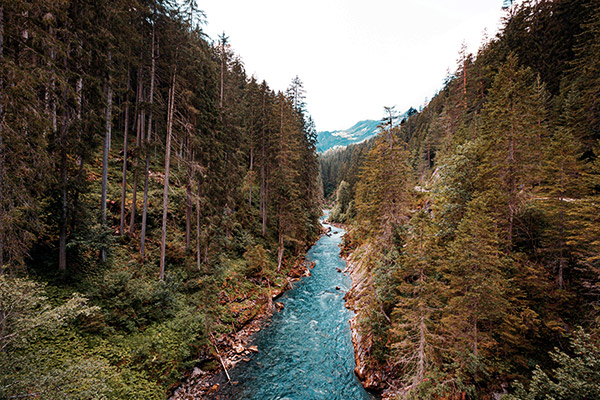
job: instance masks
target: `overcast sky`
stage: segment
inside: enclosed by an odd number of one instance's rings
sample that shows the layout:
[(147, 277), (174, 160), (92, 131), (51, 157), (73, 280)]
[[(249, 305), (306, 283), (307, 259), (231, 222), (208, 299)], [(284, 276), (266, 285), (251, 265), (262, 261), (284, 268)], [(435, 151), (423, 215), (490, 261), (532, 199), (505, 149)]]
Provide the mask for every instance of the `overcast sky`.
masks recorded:
[(471, 52), (476, 53), (482, 42), (485, 28), (489, 37), (497, 33), (503, 13), (501, 0), (306, 0), (300, 1), (278, 0), (198, 0), (199, 8), (206, 12), (207, 22), (203, 29), (213, 40), (224, 31), (228, 37), (234, 51), (241, 56), (247, 73), (267, 82), (273, 90), (285, 90), (296, 75), (304, 82), (308, 109), (319, 131), (345, 129), (363, 119), (380, 119), (383, 115), (383, 107), (395, 105), (402, 112), (412, 106), (417, 108), (441, 89), (446, 72), (455, 70), (461, 45), (464, 41)]

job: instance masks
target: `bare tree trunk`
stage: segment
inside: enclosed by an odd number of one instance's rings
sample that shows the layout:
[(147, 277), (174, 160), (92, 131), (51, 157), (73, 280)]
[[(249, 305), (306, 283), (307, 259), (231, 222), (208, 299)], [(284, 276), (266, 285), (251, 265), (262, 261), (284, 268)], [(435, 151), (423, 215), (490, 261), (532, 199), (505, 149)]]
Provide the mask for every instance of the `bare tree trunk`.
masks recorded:
[(251, 210), (252, 204), (252, 200), (253, 180), (253, 160), (254, 156), (253, 147), (251, 147), (250, 150), (250, 165), (249, 169), (250, 173), (249, 192), (249, 210)]
[[(60, 165), (61, 185), (61, 211), (59, 223), (59, 271), (66, 271), (66, 246), (68, 205), (67, 200), (68, 171), (67, 168), (67, 119), (68, 121), (67, 109), (65, 108), (63, 114), (59, 141), (60, 145), (61, 159)], [(55, 90), (54, 65), (52, 67), (53, 71), (51, 80), (52, 114), (53, 131), (58, 133), (57, 110), (57, 100)], [(56, 56), (55, 49), (51, 49), (51, 59), (54, 64)], [(63, 91), (63, 99), (66, 108), (67, 105), (67, 97), (66, 88)]]
[(192, 209), (193, 206), (192, 203), (192, 155), (190, 141), (190, 131), (186, 138), (186, 160), (187, 158), (186, 173), (187, 178), (186, 185), (186, 230), (185, 235), (186, 251), (190, 251), (191, 237)]
[(464, 109), (466, 110), (468, 106), (467, 99), (467, 59), (466, 54), (463, 59), (463, 83)]
[(125, 228), (125, 213), (126, 191), (127, 160), (128, 154), (128, 144), (129, 122), (129, 92), (131, 88), (130, 81), (130, 66), (128, 63), (127, 78), (126, 90), (125, 99), (124, 131), (123, 150), (123, 162), (122, 185), (121, 202), (119, 235), (123, 235)]
[(136, 125), (137, 132), (136, 133), (136, 149), (134, 161), (134, 180), (132, 190), (132, 202), (130, 219), (129, 234), (133, 234), (135, 227), (136, 201), (137, 201), (137, 191), (139, 176), (138, 165), (139, 167), (139, 152), (143, 139), (144, 132), (145, 114), (144, 110), (139, 110), (140, 103), (142, 102), (143, 96), (143, 76), (141, 62), (138, 71), (138, 75), (136, 97), (136, 116), (137, 120)]
[(224, 83), (225, 61), (225, 48), (226, 38), (224, 32), (221, 38), (221, 64), (220, 85), (220, 100), (219, 105), (221, 109), (223, 108), (224, 92)]
[(162, 229), (161, 246), (160, 272), (159, 276), (160, 280), (164, 279), (165, 264), (166, 242), (167, 217), (168, 201), (169, 179), (172, 132), (175, 95), (176, 71), (176, 65), (173, 73), (172, 84), (170, 94), (167, 116), (167, 134), (165, 156), (165, 176), (164, 181), (163, 204)]
[(60, 165), (61, 185), (61, 212), (59, 224), (59, 271), (66, 271), (66, 247), (67, 225), (67, 186), (68, 182), (67, 159), (67, 137), (66, 139), (67, 131), (67, 121), (66, 110), (63, 119), (63, 123), (61, 127), (60, 140), (61, 161)]
[(153, 23), (152, 32), (151, 68), (150, 90), (149, 99), (149, 106), (148, 125), (146, 139), (146, 152), (145, 175), (143, 209), (140, 244), (140, 253), (143, 259), (145, 255), (145, 245), (147, 221), (148, 201), (149, 170), (150, 158), (150, 145), (152, 128), (153, 108), (156, 60), (155, 51), (155, 27)]
[(281, 211), (281, 207), (278, 207), (279, 211), (279, 224), (278, 222), (279, 227), (279, 231), (278, 250), (278, 261), (277, 272), (279, 272), (281, 268), (284, 250), (284, 239), (282, 221)]
[[(110, 79), (110, 72), (107, 79), (106, 94), (106, 101), (107, 101), (105, 117), (106, 121), (105, 136), (103, 151), (102, 183), (101, 200), (101, 225), (103, 230), (107, 229), (107, 197), (108, 163), (111, 139), (112, 123), (112, 91)], [(103, 263), (106, 261), (106, 244), (103, 242), (100, 254), (100, 258)], [(111, 55), (109, 51), (108, 59), (111, 64)]]
[(423, 314), (421, 314), (419, 324), (419, 340), (418, 355), (417, 378), (417, 383), (420, 384), (424, 379), (426, 359), (425, 354), (426, 328)]
[(200, 271), (201, 268), (202, 261), (201, 250), (201, 205), (200, 201), (201, 197), (201, 184), (198, 180), (198, 187), (196, 203), (196, 239), (197, 241), (196, 246), (197, 266)]
[(560, 168), (560, 192), (558, 201), (559, 213), (559, 244), (560, 248), (559, 253), (558, 284), (559, 288), (564, 289), (564, 271), (566, 264), (566, 260), (564, 255), (565, 241), (565, 230), (564, 199), (565, 195), (564, 184), (565, 180), (564, 165), (563, 161), (561, 159)]

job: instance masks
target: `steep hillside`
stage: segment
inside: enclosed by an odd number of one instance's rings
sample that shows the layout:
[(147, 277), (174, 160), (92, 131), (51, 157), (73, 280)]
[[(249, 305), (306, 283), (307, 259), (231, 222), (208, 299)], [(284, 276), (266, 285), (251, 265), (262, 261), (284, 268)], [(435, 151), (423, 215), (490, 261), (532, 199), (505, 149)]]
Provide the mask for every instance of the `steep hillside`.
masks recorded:
[(501, 33), (483, 45), (476, 55), (460, 53), (458, 70), (449, 77), (444, 87), (422, 111), (375, 137), (365, 155), (356, 150), (321, 157), (322, 176), (328, 193), (337, 190), (337, 203), (330, 218), (352, 225), (345, 237), (345, 248), (359, 273), (349, 299), (358, 314), (353, 326), (364, 340), (359, 343), (360, 372), (366, 386), (386, 389), (384, 399), (497, 399), (508, 393), (507, 399), (600, 399), (599, 337), (600, 237), (600, 163), (598, 103), (600, 92), (600, 6), (597, 0), (559, 0), (522, 2), (511, 7)]

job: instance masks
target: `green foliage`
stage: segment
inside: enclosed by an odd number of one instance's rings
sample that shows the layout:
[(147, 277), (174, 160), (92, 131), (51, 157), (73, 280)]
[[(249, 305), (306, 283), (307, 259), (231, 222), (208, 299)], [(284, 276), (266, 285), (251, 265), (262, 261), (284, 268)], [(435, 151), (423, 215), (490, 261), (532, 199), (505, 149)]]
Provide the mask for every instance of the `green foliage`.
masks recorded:
[(268, 257), (266, 251), (262, 245), (257, 245), (255, 246), (249, 246), (248, 250), (244, 254), (244, 258), (247, 264), (246, 276), (251, 277), (257, 277), (261, 278), (264, 277), (268, 279), (272, 279), (273, 270), (271, 267), (271, 262)]
[(5, 275), (0, 275), (0, 320), (2, 329), (0, 339), (0, 351), (4, 352), (14, 348), (20, 348), (34, 341), (42, 334), (48, 334), (63, 327), (70, 321), (80, 316), (89, 316), (93, 313), (99, 311), (98, 307), (88, 307), (86, 298), (76, 293), (63, 304), (57, 307), (52, 307), (47, 303), (47, 299), (43, 294), (43, 286), (27, 279), (11, 278)]
[(121, 271), (107, 271), (101, 279), (91, 283), (90, 298), (102, 307), (106, 320), (110, 325), (132, 332), (153, 322), (159, 322), (169, 318), (173, 318), (178, 307), (178, 284), (173, 276), (169, 277), (164, 281), (149, 280), (142, 276), (136, 274), (132, 271), (125, 270)]
[(516, 389), (514, 394), (502, 397), (506, 400), (566, 399), (581, 400), (600, 398), (600, 347), (596, 339), (579, 327), (572, 335), (570, 339), (570, 352), (565, 352), (556, 348), (550, 355), (556, 367), (552, 369), (551, 373), (547, 373), (537, 364), (527, 390), (520, 382), (515, 384)]
[[(32, 1), (1, 4), (0, 89), (0, 280), (0, 356), (0, 397), (28, 395), (49, 398), (164, 399), (168, 391), (207, 351), (208, 334), (227, 335), (244, 325), (265, 306), (272, 286), (283, 287), (286, 264), (303, 252), (319, 232), (320, 200), (315, 128), (302, 99), (302, 82), (296, 77), (287, 93), (276, 93), (267, 85), (247, 76), (242, 62), (229, 46), (212, 45), (198, 24), (199, 10), (164, 0), (150, 2), (104, 1)], [(29, 280), (6, 277), (26, 273), (46, 283), (47, 290)], [(271, 254), (280, 248), (282, 271), (275, 271)], [(157, 279), (162, 254), (167, 267), (164, 279)], [(170, 175), (166, 183), (166, 150), (171, 150)], [(160, 226), (163, 214), (167, 221), (164, 240)], [(173, 149), (164, 148), (169, 130)], [(167, 202), (162, 203), (165, 184), (169, 183)], [(110, 147), (104, 160), (103, 142)]]
[(336, 202), (335, 206), (331, 212), (330, 221), (342, 223), (349, 221), (353, 211), (350, 205), (351, 201), (352, 202), (350, 185), (346, 181), (342, 181), (339, 185), (337, 191)]
[[(448, 76), (443, 89), (420, 111), (374, 140), (367, 157), (351, 159), (358, 148), (325, 153), (321, 162), (325, 193), (351, 194), (350, 201), (340, 198), (331, 216), (350, 224), (346, 248), (370, 249), (369, 271), (374, 290), (363, 313), (365, 335), (373, 334), (374, 365), (392, 373), (387, 379), (401, 398), (487, 399), (505, 391), (508, 381), (533, 379), (529, 390), (519, 389), (517, 398), (595, 398), (596, 367), (574, 353), (550, 352), (567, 330), (598, 318), (599, 271), (598, 210), (599, 201), (598, 100), (600, 91), (598, 53), (600, 22), (597, 2), (588, 0), (561, 0), (549, 2), (528, 1), (513, 6), (499, 35), (483, 44), (476, 56), (460, 51), (457, 71)], [(356, 214), (343, 216), (343, 205), (355, 203)], [(584, 353), (596, 354), (588, 345)], [(360, 168), (360, 175), (348, 173)]]

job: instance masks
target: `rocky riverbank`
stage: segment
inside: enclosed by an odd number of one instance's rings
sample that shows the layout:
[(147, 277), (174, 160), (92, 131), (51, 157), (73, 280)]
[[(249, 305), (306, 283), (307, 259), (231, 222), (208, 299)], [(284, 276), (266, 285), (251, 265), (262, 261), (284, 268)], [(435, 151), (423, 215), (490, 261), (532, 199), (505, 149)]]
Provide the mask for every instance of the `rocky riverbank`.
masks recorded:
[(310, 276), (310, 269), (314, 268), (314, 264), (301, 260), (296, 262), (287, 274), (287, 284), (283, 287), (270, 289), (270, 296), (251, 320), (236, 333), (210, 338), (210, 354), (207, 355), (207, 359), (218, 363), (218, 367), (207, 370), (197, 366), (187, 375), (180, 386), (175, 389), (169, 400), (185, 400), (220, 399), (219, 392), (222, 386), (228, 384), (236, 385), (238, 383), (229, 380), (228, 371), (241, 361), (247, 361), (251, 353), (261, 351), (257, 347), (252, 345), (253, 336), (269, 323), (270, 318), (273, 314), (283, 308), (283, 304), (275, 301), (295, 282), (306, 276)]
[(354, 316), (350, 321), (352, 341), (355, 351), (355, 373), (365, 389), (379, 393), (382, 400), (391, 400), (396, 393), (388, 377), (392, 374), (389, 366), (380, 367), (371, 356), (373, 344), (372, 334), (361, 327), (361, 320), (365, 319), (368, 311), (376, 301), (368, 265), (365, 261), (365, 255), (370, 249), (366, 246), (362, 246), (346, 256), (347, 266), (344, 271), (351, 277), (353, 287), (345, 294), (346, 307), (355, 312)]

